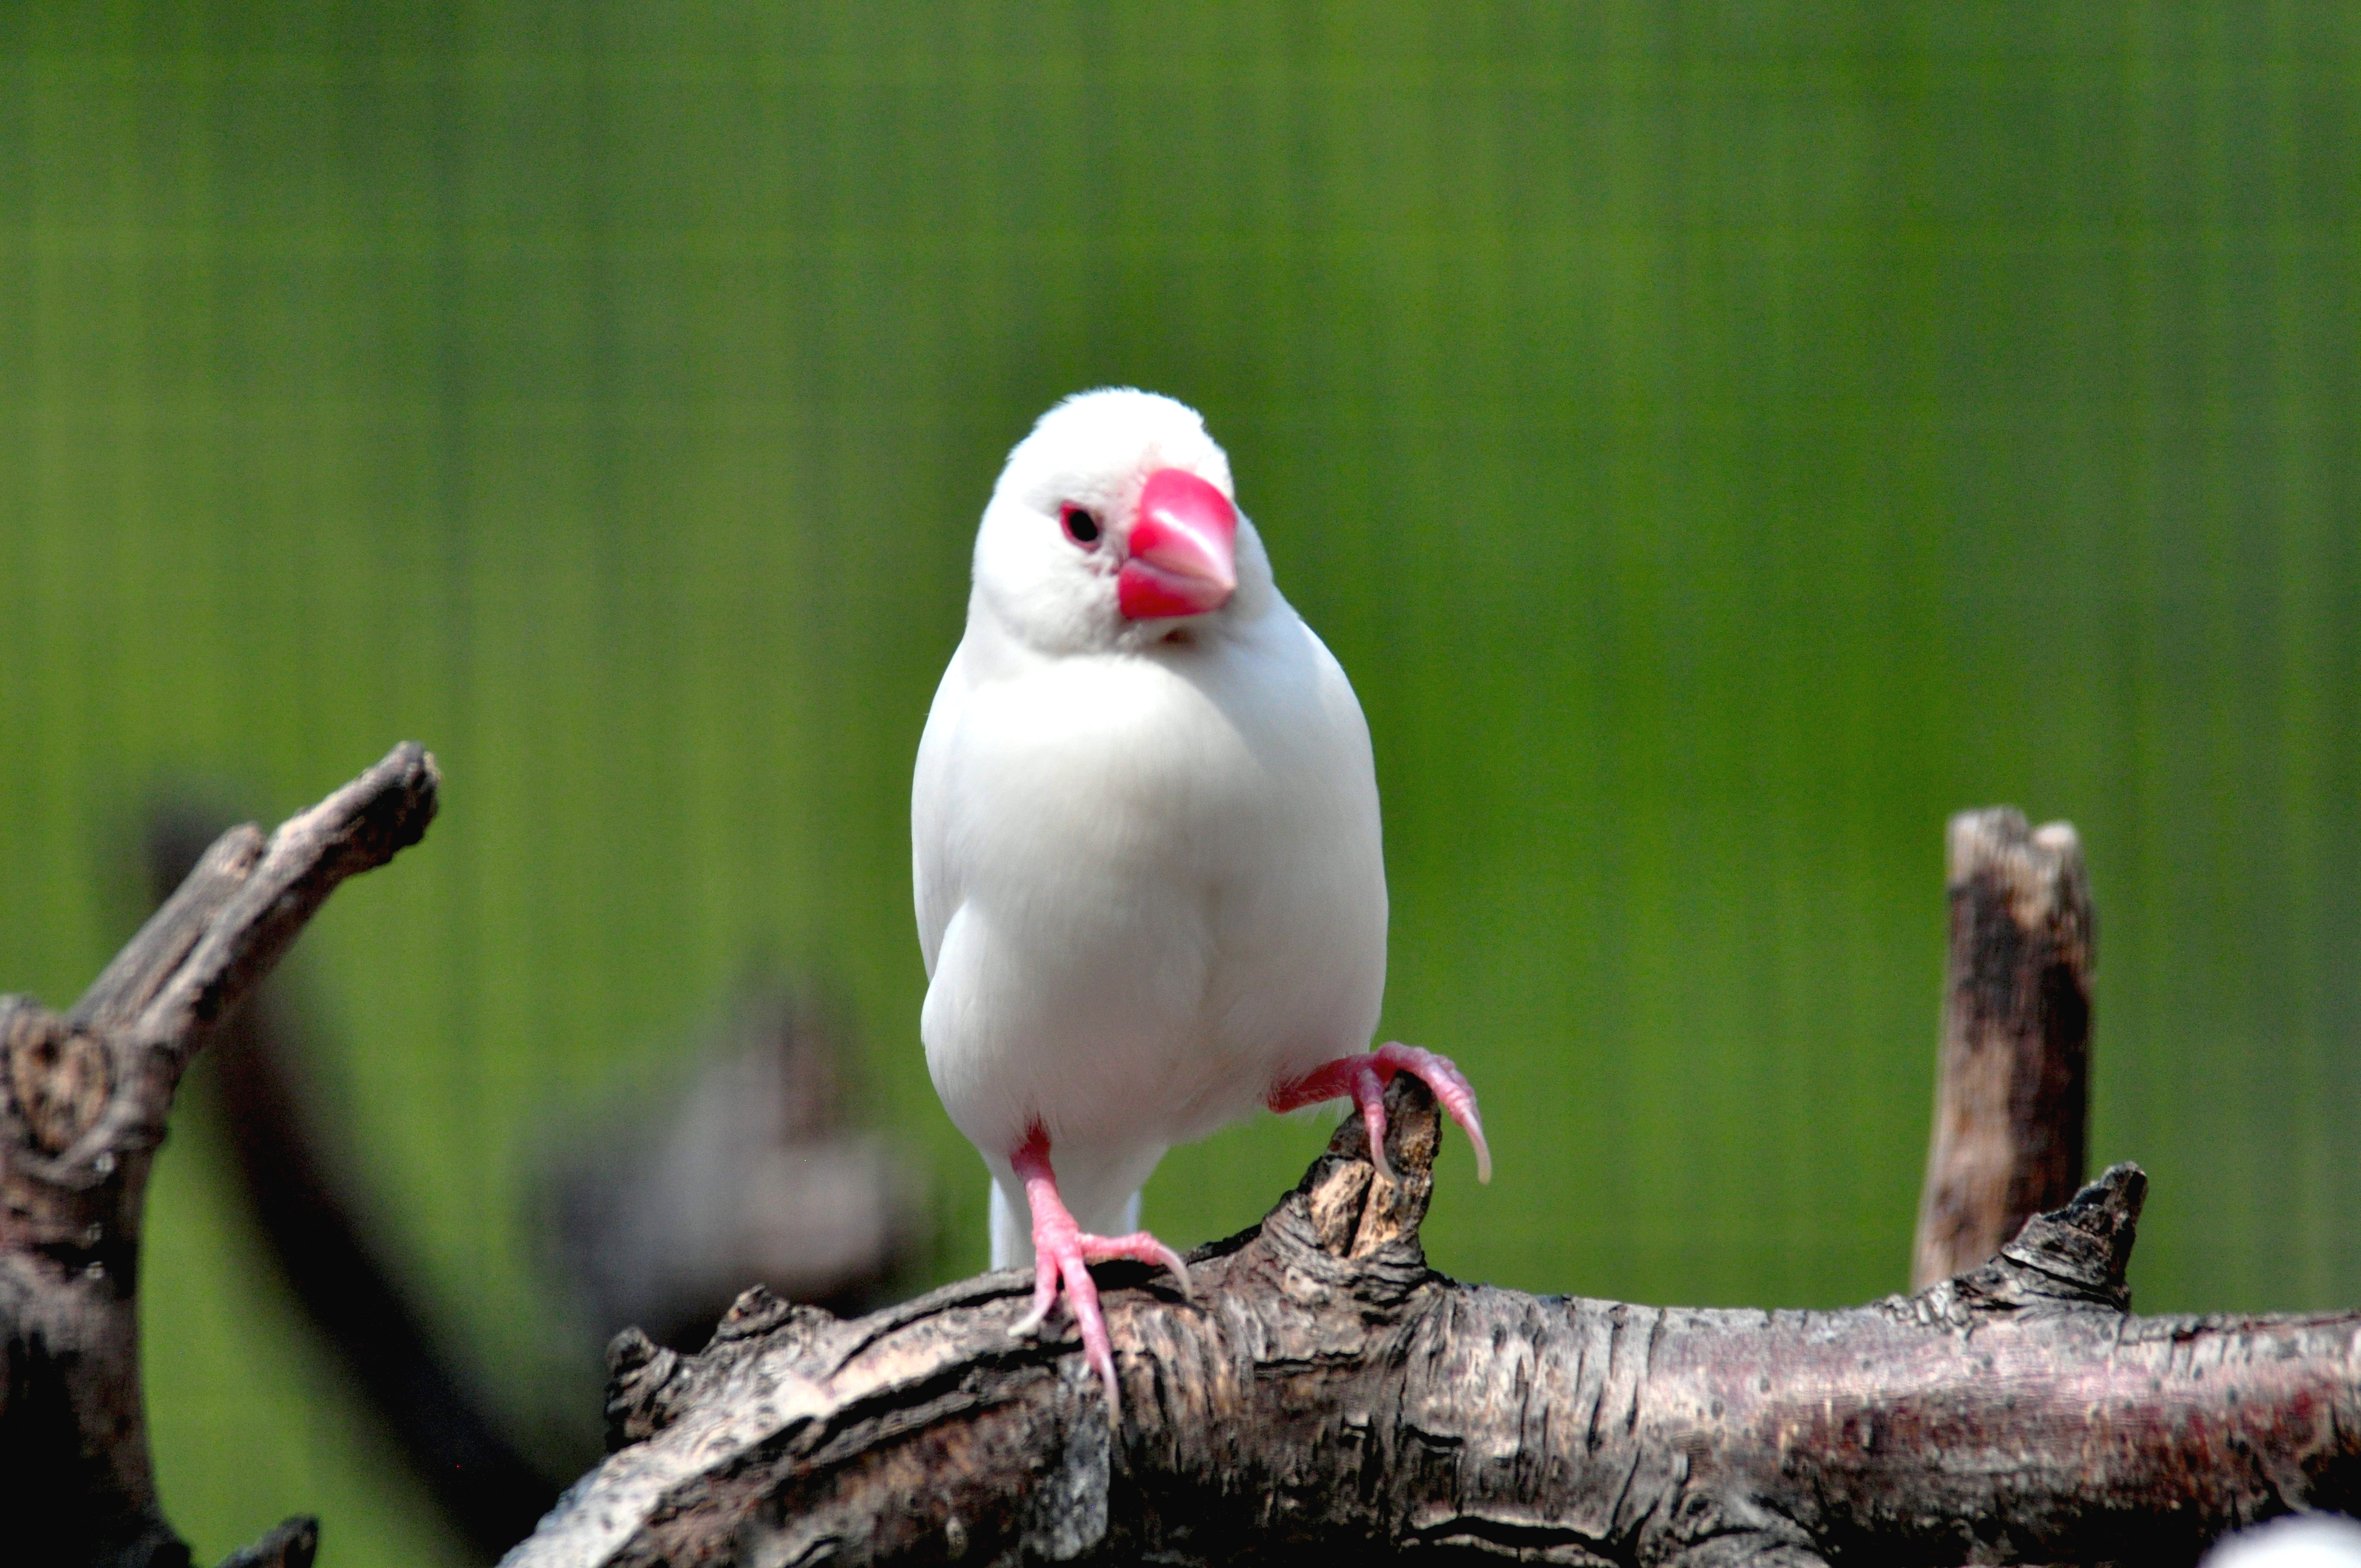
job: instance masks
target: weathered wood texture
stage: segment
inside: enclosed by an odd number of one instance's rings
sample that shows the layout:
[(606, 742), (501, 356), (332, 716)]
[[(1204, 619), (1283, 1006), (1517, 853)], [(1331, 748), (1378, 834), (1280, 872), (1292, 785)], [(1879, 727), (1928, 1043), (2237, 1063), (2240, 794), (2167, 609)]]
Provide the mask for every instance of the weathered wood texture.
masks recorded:
[(1914, 1251), (1912, 1287), (1923, 1288), (1989, 1259), (2030, 1217), (2066, 1203), (2085, 1177), (2094, 920), (2081, 845), (2071, 825), (2055, 821), (2033, 832), (2016, 810), (2004, 807), (1954, 815), (1948, 828), (1949, 950), (1935, 1114)]
[(1290, 1563), (1422, 1553), (1575, 1563), (1714, 1565), (1987, 1562), (2190, 1563), (2224, 1530), (2292, 1508), (2350, 1508), (2361, 1485), (2361, 1315), (2138, 1319), (2128, 1315), (2125, 1270), (2146, 1179), (2125, 1165), (2028, 1227), (1986, 1265), (1909, 1296), (1835, 1311), (1664, 1310), (1462, 1285), (1428, 1269), (1419, 1243), (1438, 1129), (1432, 1099), (1407, 1075), (1389, 1091), (1397, 1186), (1375, 1175), (1356, 1118), (1258, 1227), (1194, 1254), (1195, 1301), (1135, 1265), (1100, 1268), (1125, 1391), (1118, 1432), (1060, 1312), (1039, 1339), (1012, 1338), (1030, 1277), (994, 1273), (854, 1321), (748, 1292), (701, 1353), (685, 1358), (627, 1332), (611, 1351), (610, 1457), (572, 1491), (504, 1568), (1030, 1561)]
[[(189, 1559), (157, 1503), (140, 1396), (137, 1317), (138, 1248), (146, 1185), (181, 1073), (209, 1031), (270, 966), (337, 884), (418, 841), (435, 811), (438, 778), (431, 755), (405, 743), (359, 778), (266, 837), (250, 825), (222, 835), (182, 884), (63, 1016), (23, 997), (0, 998), (0, 1513), (10, 1563), (170, 1568)], [(309, 1562), (315, 1528), (291, 1519), (242, 1558), (296, 1568)]]

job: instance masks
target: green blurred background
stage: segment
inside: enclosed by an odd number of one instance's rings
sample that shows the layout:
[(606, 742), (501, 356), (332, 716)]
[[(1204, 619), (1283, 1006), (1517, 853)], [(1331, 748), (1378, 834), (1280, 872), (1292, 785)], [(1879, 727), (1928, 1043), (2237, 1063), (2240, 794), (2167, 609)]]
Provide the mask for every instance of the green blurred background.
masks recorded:
[[(983, 1174), (932, 1099), (915, 1035), (922, 981), (907, 894), (907, 773), (932, 685), (961, 630), (972, 526), (1005, 450), (1058, 395), (1118, 380), (1170, 391), (1205, 411), (1290, 596), (1352, 673), (1375, 730), (1395, 908), (1386, 1031), (1454, 1054), (1481, 1089), (1501, 1177), (1480, 1190), (1454, 1143), (1427, 1242), (1441, 1267), (1515, 1286), (1672, 1301), (1836, 1304), (1902, 1285), (1932, 1091), (1946, 813), (2003, 800), (2083, 829), (2102, 913), (2093, 1158), (2140, 1158), (2155, 1180), (2134, 1281), (2148, 1310), (2351, 1305), (2361, 1293), (2361, 11), (2346, 4), (1521, 5), (40, 4), (0, 12), (0, 985), (70, 1001), (138, 916), (129, 845), (159, 780), (226, 779), (258, 813), (299, 807), (411, 736), (443, 761), (445, 812), (424, 845), (336, 896), (298, 957), (339, 1053), (318, 1067), (389, 1244), (438, 1317), (521, 1413), (598, 1392), (552, 1387), (525, 1197), (553, 1124), (676, 1056), (757, 953), (840, 991), (863, 1031), (871, 1114), (904, 1134), (943, 1194), (942, 1277), (982, 1266)], [(151, 1209), (148, 1377), (166, 1504), (208, 1561), (294, 1509), (324, 1511), (333, 1568), (459, 1560), (275, 1285), (202, 1114), (169, 1146)], [(1150, 1223), (1182, 1245), (1243, 1225), (1301, 1170), (1321, 1130), (1269, 1120), (1170, 1157), (1148, 1196)]]

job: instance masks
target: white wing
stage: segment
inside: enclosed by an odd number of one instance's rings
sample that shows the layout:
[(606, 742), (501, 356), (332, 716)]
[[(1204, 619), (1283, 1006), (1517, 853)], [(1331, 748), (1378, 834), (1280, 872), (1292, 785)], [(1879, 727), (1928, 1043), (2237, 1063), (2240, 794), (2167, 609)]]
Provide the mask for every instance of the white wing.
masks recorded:
[(947, 667), (932, 704), (919, 746), (913, 784), (912, 819), (914, 895), (924, 965), (930, 981), (936, 971), (944, 934), (961, 900), (948, 839), (952, 816), (948, 775), (951, 737), (960, 725), (968, 693), (963, 642)]

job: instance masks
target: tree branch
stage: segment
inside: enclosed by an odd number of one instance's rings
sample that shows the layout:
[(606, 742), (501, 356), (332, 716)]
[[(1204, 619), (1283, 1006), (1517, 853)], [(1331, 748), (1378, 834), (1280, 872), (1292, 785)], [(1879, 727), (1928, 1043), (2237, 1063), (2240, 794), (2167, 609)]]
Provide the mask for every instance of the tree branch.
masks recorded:
[(2143, 1319), (2128, 1316), (2124, 1272), (2146, 1179), (2121, 1165), (1975, 1269), (1911, 1295), (1839, 1311), (1664, 1310), (1462, 1285), (1428, 1270), (1419, 1243), (1438, 1129), (1431, 1099), (1407, 1074), (1389, 1090), (1397, 1186), (1375, 1175), (1356, 1118), (1259, 1226), (1194, 1254), (1195, 1302), (1135, 1265), (1099, 1269), (1126, 1393), (1117, 1433), (1060, 1313), (1038, 1339), (1011, 1337), (1030, 1278), (994, 1273), (854, 1321), (748, 1292), (699, 1354), (683, 1358), (627, 1331), (610, 1350), (612, 1453), (506, 1561), (506, 1568), (620, 1568), (624, 1564), (1069, 1560), (1259, 1563), (1428, 1550), (1566, 1563), (1817, 1564), (1874, 1551), (1875, 1561), (2188, 1562), (2225, 1529), (2293, 1508), (2350, 1507), (2361, 1479), (2361, 1314)]
[[(250, 825), (223, 834), (183, 883), (62, 1017), (21, 996), (0, 1001), (0, 1512), (12, 1549), (40, 1563), (173, 1566), (189, 1559), (157, 1503), (140, 1396), (137, 1329), (138, 1243), (146, 1185), (181, 1076), (207, 1033), (269, 968), (338, 883), (381, 863), (422, 837), (435, 810), (438, 776), (431, 755), (405, 742), (368, 772), (266, 838)], [(309, 1563), (316, 1527), (292, 1519), (242, 1557), (292, 1568)]]

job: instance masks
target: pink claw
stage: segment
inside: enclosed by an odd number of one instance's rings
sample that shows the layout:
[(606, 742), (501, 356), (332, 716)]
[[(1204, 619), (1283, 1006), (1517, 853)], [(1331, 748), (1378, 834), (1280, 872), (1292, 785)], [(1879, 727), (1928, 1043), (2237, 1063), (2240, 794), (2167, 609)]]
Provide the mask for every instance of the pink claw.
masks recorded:
[(1010, 1328), (1013, 1335), (1029, 1335), (1046, 1320), (1062, 1283), (1090, 1364), (1098, 1371), (1106, 1393), (1111, 1418), (1120, 1419), (1120, 1397), (1109, 1335), (1088, 1263), (1122, 1258), (1165, 1266), (1175, 1276), (1185, 1297), (1191, 1291), (1187, 1267), (1177, 1253), (1145, 1231), (1116, 1238), (1082, 1233), (1060, 1195), (1049, 1160), (1047, 1133), (1037, 1124), (1011, 1157), (1012, 1167), (1025, 1184), (1031, 1215), (1037, 1274), (1034, 1295), (1027, 1313)]
[(1472, 1086), (1449, 1058), (1399, 1043), (1389, 1043), (1367, 1053), (1338, 1058), (1290, 1083), (1275, 1087), (1266, 1099), (1270, 1110), (1282, 1112), (1342, 1097), (1351, 1097), (1361, 1112), (1376, 1171), (1389, 1181), (1396, 1179), (1385, 1149), (1387, 1119), (1383, 1106), (1384, 1087), (1397, 1073), (1407, 1071), (1429, 1085), (1437, 1101), (1467, 1135), (1475, 1150), (1478, 1182), (1489, 1183), (1492, 1163)]

